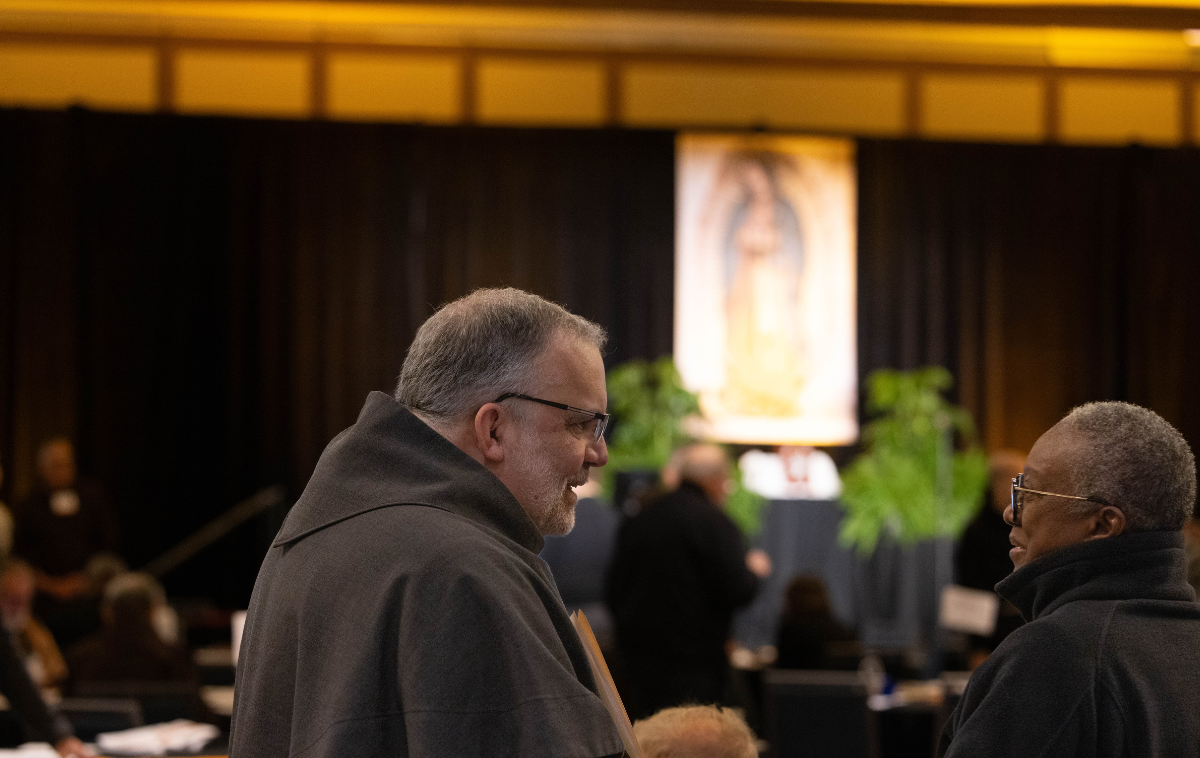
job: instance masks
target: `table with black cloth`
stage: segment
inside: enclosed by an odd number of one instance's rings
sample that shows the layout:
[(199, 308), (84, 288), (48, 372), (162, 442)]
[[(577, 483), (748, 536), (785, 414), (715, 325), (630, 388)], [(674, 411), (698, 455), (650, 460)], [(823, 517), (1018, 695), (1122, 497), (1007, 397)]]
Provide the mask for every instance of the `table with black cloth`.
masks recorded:
[(775, 643), (786, 586), (795, 575), (812, 574), (822, 578), (826, 585), (834, 614), (846, 627), (855, 630), (864, 647), (898, 649), (929, 644), (936, 640), (937, 602), (942, 587), (949, 582), (952, 572), (952, 542), (948, 540), (928, 540), (904, 547), (883, 538), (869, 557), (837, 543), (842, 512), (836, 500), (771, 500), (766, 507), (761, 530), (753, 544), (769, 553), (773, 564), (772, 575), (762, 583), (755, 601), (735, 616), (734, 636), (742, 645), (752, 648)]

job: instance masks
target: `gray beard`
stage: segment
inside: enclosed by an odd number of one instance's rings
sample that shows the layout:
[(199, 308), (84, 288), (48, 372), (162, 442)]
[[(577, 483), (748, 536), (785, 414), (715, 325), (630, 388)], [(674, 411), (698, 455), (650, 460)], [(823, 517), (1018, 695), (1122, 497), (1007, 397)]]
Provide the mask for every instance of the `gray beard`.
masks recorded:
[(540, 455), (529, 459), (527, 464), (522, 466), (523, 473), (529, 480), (546, 484), (538, 488), (523, 505), (542, 536), (555, 535), (565, 535), (573, 529), (575, 522), (575, 498), (571, 488), (587, 481), (587, 470), (583, 470), (564, 483), (544, 462)]
[[(569, 485), (565, 483), (555, 482), (534, 494), (530, 506), (531, 516), (540, 533), (544, 536), (551, 535), (565, 535), (573, 529), (575, 522), (574, 496)], [(550, 479), (550, 472), (543, 470), (543, 481)]]

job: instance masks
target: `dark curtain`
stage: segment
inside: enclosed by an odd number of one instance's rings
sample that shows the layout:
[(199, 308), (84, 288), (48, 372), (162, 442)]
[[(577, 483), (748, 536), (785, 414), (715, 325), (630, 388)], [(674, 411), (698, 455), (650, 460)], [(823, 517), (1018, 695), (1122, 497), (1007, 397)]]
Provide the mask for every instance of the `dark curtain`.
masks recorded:
[(975, 416), (988, 447), (1028, 450), (1041, 434), (1078, 403), (1108, 399), (1126, 400), (1152, 408), (1176, 426), (1194, 446), (1200, 443), (1200, 397), (1193, 388), (1200, 373), (1200, 284), (1200, 152), (1193, 150), (991, 145), (872, 140), (859, 142), (859, 352), (861, 373), (877, 368), (944, 364), (957, 378), (956, 396)]
[[(0, 385), (0, 460), (13, 475), (5, 495), (30, 489), (36, 445), (51, 434), (76, 438), (82, 471), (105, 483), (121, 509), (124, 555), (137, 567), (262, 486), (281, 481), (297, 497), (328, 439), (353, 422), (369, 390), (390, 391), (414, 331), (436, 306), (481, 286), (513, 285), (547, 296), (609, 328), (609, 363), (670, 353), (672, 329), (674, 135), (610, 130), (498, 130), (116, 115), (76, 111), (52, 113), (0, 111), (0, 364), (5, 370)], [(262, 523), (242, 528), (166, 578), (170, 590), (244, 607), (271, 531)]]
[[(9, 475), (0, 491), (8, 499), (32, 486), (35, 446), (52, 434), (78, 439), (82, 470), (106, 483), (122, 511), (125, 556), (139, 566), (261, 486), (283, 481), (295, 498), (329, 438), (353, 421), (368, 390), (390, 390), (414, 330), (437, 305), (479, 286), (512, 285), (539, 292), (608, 327), (612, 337), (609, 364), (671, 352), (675, 141), (671, 133), (615, 130), (512, 130), (220, 119), (0, 110), (0, 460)], [(1194, 150), (995, 145), (866, 140), (859, 142), (859, 374), (878, 368), (945, 364), (956, 376), (955, 396), (975, 415), (988, 448), (1025, 448), (1076, 403), (1115, 397), (1149, 405), (1200, 443), (1200, 403), (1191, 387), (1200, 359), (1194, 345), (1200, 330), (1200, 155)], [(260, 518), (167, 577), (172, 593), (209, 595), (230, 606), (244, 605), (272, 527)]]

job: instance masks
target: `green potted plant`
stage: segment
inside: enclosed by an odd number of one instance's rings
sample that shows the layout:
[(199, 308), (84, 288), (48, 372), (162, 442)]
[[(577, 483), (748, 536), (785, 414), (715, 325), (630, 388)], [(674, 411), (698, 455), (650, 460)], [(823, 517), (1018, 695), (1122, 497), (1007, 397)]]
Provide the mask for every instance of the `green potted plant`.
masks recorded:
[(682, 428), (683, 418), (699, 413), (698, 397), (684, 388), (671, 357), (662, 357), (653, 361), (633, 360), (612, 368), (607, 375), (608, 406), (615, 418), (613, 434), (608, 446), (610, 471), (652, 470), (656, 472), (665, 464), (675, 449), (692, 441)]
[[(695, 441), (684, 429), (684, 419), (700, 413), (697, 395), (684, 388), (672, 358), (662, 357), (653, 361), (633, 360), (610, 369), (607, 376), (609, 407), (615, 418), (612, 438), (608, 445), (609, 463), (605, 468), (605, 493), (622, 507), (627, 498), (638, 493), (639, 489), (657, 483), (659, 473), (675, 449)], [(735, 466), (733, 471), (735, 487), (726, 504), (726, 512), (749, 537), (758, 531), (765, 499), (740, 486), (740, 473)]]
[(699, 412), (697, 396), (683, 387), (671, 357), (662, 357), (654, 361), (632, 360), (611, 369), (607, 376), (609, 407), (615, 418), (613, 432), (608, 446), (610, 463), (604, 468), (604, 490), (618, 507), (629, 512), (630, 500), (657, 484), (660, 471), (676, 448), (692, 441), (681, 426), (685, 417)]
[(843, 545), (854, 546), (864, 555), (872, 552), (882, 534), (904, 544), (930, 538), (959, 536), (978, 509), (988, 482), (987, 458), (977, 444), (974, 425), (968, 412), (948, 402), (941, 394), (953, 384), (949, 371), (938, 366), (909, 371), (879, 370), (867, 378), (867, 410), (877, 417), (865, 426), (862, 435), (865, 450), (842, 472), (843, 486), (840, 538)]

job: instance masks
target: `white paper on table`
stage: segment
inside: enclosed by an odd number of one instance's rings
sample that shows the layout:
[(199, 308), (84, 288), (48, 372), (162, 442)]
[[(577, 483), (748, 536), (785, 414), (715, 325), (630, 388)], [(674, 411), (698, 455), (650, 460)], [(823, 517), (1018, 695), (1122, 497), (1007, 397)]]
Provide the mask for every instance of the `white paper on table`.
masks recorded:
[(989, 636), (994, 632), (1000, 603), (999, 597), (993, 592), (968, 588), (958, 585), (950, 584), (943, 589), (940, 601), (939, 624), (942, 628), (982, 636)]
[(21, 745), (14, 749), (0, 749), (0, 758), (60, 758), (57, 752), (49, 743), (41, 742), (29, 742)]
[(97, 744), (103, 752), (143, 755), (162, 755), (169, 751), (190, 752), (199, 751), (207, 743), (219, 736), (219, 730), (211, 724), (203, 724), (183, 719), (178, 719), (173, 721), (114, 732), (102, 733), (97, 736)]

